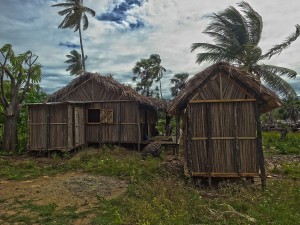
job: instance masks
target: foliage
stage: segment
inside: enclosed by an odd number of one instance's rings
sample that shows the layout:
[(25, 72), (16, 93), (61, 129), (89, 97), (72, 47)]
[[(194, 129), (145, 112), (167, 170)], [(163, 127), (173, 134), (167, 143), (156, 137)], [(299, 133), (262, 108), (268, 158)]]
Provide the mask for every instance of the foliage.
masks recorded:
[(280, 114), (280, 119), (285, 120), (289, 120), (294, 123), (297, 123), (300, 111), (300, 100), (292, 98), (288, 98), (283, 100), (283, 106), (278, 110), (279, 116)]
[(258, 45), (261, 38), (263, 25), (262, 17), (246, 2), (241, 2), (237, 4), (241, 8), (241, 12), (231, 6), (223, 11), (216, 13), (210, 16), (211, 22), (203, 32), (211, 37), (212, 37), (216, 44), (202, 43), (193, 43), (191, 47), (191, 52), (199, 48), (207, 51), (205, 52), (198, 53), (196, 62), (200, 64), (205, 61), (215, 62), (224, 61), (235, 64), (240, 67), (250, 72), (256, 76), (258, 80), (263, 79), (271, 89), (287, 97), (296, 97), (296, 93), (292, 87), (283, 79), (279, 76), (285, 75), (291, 78), (295, 78), (297, 74), (295, 71), (282, 67), (257, 63), (261, 60), (268, 60), (273, 56), (280, 53), (299, 37), (300, 33), (300, 26), (296, 24), (296, 30), (294, 34), (289, 35), (283, 43), (276, 45), (263, 54), (261, 49)]
[(83, 29), (84, 30), (88, 29), (89, 23), (87, 15), (88, 14), (92, 15), (94, 17), (96, 13), (95, 12), (95, 11), (83, 5), (83, 0), (66, 0), (66, 2), (64, 3), (60, 3), (52, 5), (52, 7), (60, 7), (65, 8), (57, 13), (60, 14), (58, 15), (65, 16), (63, 20), (58, 27), (59, 28), (64, 29), (68, 28), (70, 29), (74, 29), (74, 32), (79, 31), (79, 34), (81, 50), (82, 67), (83, 71), (86, 71), (85, 63), (86, 57), (84, 53), (83, 44), (82, 45), (81, 25)]
[[(70, 54), (69, 54), (65, 56), (69, 59), (64, 62), (70, 64), (66, 70), (66, 71), (70, 71), (70, 74), (73, 75), (81, 75), (83, 73), (83, 69), (81, 56), (75, 49), (71, 51)], [(88, 59), (87, 58), (87, 56), (86, 56), (84, 60)]]
[[(145, 161), (140, 158), (139, 153), (130, 151), (118, 147), (104, 146), (92, 152), (88, 149), (84, 150), (69, 160), (63, 159), (53, 159), (55, 163), (37, 163), (35, 159), (22, 161), (0, 160), (0, 176), (8, 179), (8, 174), (20, 174), (19, 179), (28, 179), (38, 176), (61, 173), (70, 170), (78, 170), (106, 176), (116, 176), (128, 181), (129, 186), (127, 192), (118, 197), (111, 199), (105, 199), (99, 196), (97, 205), (86, 210), (82, 210), (82, 206), (77, 205), (72, 207), (60, 208), (54, 202), (42, 205), (35, 204), (32, 200), (18, 200), (0, 199), (2, 209), (17, 213), (6, 213), (0, 214), (0, 222), (13, 224), (17, 223), (28, 224), (72, 224), (83, 218), (90, 218), (89, 224), (164, 224), (168, 225), (185, 224), (297, 224), (300, 216), (299, 167), (299, 163), (288, 163), (282, 167), (283, 179), (268, 179), (266, 191), (262, 192), (259, 186), (243, 182), (223, 181), (215, 188), (197, 187), (188, 179), (167, 169), (166, 164), (169, 160), (149, 158)], [(33, 176), (29, 174), (40, 173)], [(16, 179), (13, 175), (11, 179)]]
[(282, 140), (280, 132), (264, 132), (263, 135), (263, 145), (264, 149), (267, 154), (295, 154), (300, 155), (300, 133), (296, 132), (297, 133), (291, 133), (287, 134), (287, 138)]
[[(142, 94), (143, 95), (147, 96), (151, 96), (155, 93), (153, 89), (151, 89), (154, 80), (157, 82), (161, 82), (161, 81), (163, 74), (166, 70), (165, 68), (161, 66), (161, 60), (159, 55), (157, 54), (153, 54), (147, 59), (142, 59), (136, 63), (133, 69), (132, 70), (134, 74), (132, 78), (133, 81), (137, 81), (138, 78), (139, 80), (136, 85), (136, 90)], [(160, 88), (156, 87), (155, 90), (157, 94), (159, 90), (160, 92), (160, 96), (162, 99), (162, 94), (161, 83), (160, 84)]]
[(173, 97), (177, 96), (180, 91), (185, 87), (186, 82), (189, 75), (188, 73), (178, 73), (174, 75), (172, 79), (171, 77), (171, 81), (172, 87), (169, 89), (171, 90), (171, 94)]
[(31, 87), (37, 84), (41, 79), (41, 65), (35, 62), (39, 58), (30, 51), (27, 51), (18, 55), (15, 55), (12, 48), (12, 45), (6, 43), (0, 50), (3, 59), (0, 63), (1, 74), (0, 75), (1, 82), (0, 82), (1, 108), (2, 112), (4, 116), (4, 138), (3, 149), (6, 151), (15, 151), (17, 143), (17, 128), (16, 123), (19, 118), (22, 105), (26, 97), (26, 96), (30, 95), (30, 91)]

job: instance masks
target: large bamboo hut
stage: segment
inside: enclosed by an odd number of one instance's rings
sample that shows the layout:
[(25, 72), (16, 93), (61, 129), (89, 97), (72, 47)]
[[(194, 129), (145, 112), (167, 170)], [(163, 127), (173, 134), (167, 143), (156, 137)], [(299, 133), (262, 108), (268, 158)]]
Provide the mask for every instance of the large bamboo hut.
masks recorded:
[(157, 121), (157, 110), (166, 108), (164, 102), (151, 98), (146, 97), (139, 94), (131, 88), (123, 85), (111, 78), (92, 73), (86, 73), (74, 79), (74, 80), (66, 86), (62, 88), (49, 97), (47, 102), (42, 104), (29, 104), (29, 127), (28, 150), (35, 151), (44, 151), (59, 150), (68, 151), (75, 148), (89, 144), (95, 143), (102, 144), (106, 143), (117, 144), (121, 144), (128, 143), (135, 144), (139, 147), (144, 140), (154, 135), (155, 126)]
[(193, 177), (208, 177), (210, 183), (212, 177), (251, 177), (262, 176), (263, 186), (265, 182), (264, 157), (262, 150), (260, 119), (260, 114), (271, 110), (281, 105), (280, 99), (271, 91), (260, 83), (253, 75), (226, 63), (218, 63), (211, 66), (199, 73), (189, 80), (186, 86), (172, 102), (169, 107), (169, 112), (178, 118), (182, 115), (184, 127), (183, 131), (184, 135), (184, 144), (185, 172)]

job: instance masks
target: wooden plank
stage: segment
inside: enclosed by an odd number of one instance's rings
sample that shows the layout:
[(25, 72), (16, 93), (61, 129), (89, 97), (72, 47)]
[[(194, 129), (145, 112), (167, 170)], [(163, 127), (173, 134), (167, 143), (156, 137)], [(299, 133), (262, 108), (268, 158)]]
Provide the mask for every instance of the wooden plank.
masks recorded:
[(191, 174), (192, 176), (207, 177), (258, 177), (259, 175), (259, 173), (217, 173), (213, 172), (209, 174), (210, 173), (196, 172), (192, 172)]
[(225, 99), (221, 100), (217, 99), (218, 100), (211, 99), (213, 100), (193, 100), (188, 103), (194, 104), (199, 103), (222, 103), (237, 102), (254, 102), (257, 100), (255, 99)]
[[(211, 137), (211, 140), (236, 140), (234, 139), (241, 140), (256, 140), (256, 137)], [(209, 138), (207, 137), (194, 137), (190, 139), (194, 140), (192, 141), (202, 140), (206, 140)]]

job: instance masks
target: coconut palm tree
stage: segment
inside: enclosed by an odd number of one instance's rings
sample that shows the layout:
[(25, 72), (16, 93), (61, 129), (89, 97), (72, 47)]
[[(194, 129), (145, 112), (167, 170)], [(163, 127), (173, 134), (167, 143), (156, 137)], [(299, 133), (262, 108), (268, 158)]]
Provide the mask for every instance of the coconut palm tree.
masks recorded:
[[(73, 75), (80, 75), (84, 72), (83, 69), (81, 55), (82, 54), (78, 53), (75, 49), (71, 51), (70, 54), (69, 54), (65, 56), (69, 59), (64, 62), (70, 64), (66, 70), (66, 71), (70, 71), (70, 74)], [(84, 62), (87, 58), (87, 55), (84, 60)]]
[(247, 2), (237, 3), (241, 10), (239, 11), (235, 8), (231, 6), (223, 11), (214, 14), (210, 16), (211, 22), (203, 32), (213, 38), (215, 44), (203, 43), (193, 43), (191, 47), (192, 52), (199, 48), (205, 50), (205, 52), (198, 53), (196, 62), (199, 64), (205, 61), (215, 62), (224, 61), (231, 63), (248, 71), (255, 75), (259, 80), (261, 79), (272, 89), (282, 95), (296, 97), (296, 94), (293, 88), (283, 79), (279, 76), (285, 75), (291, 78), (295, 78), (297, 74), (296, 72), (290, 69), (273, 65), (259, 64), (259, 61), (269, 59), (273, 56), (280, 53), (299, 37), (300, 33), (300, 26), (296, 24), (296, 32), (289, 35), (283, 43), (276, 45), (263, 54), (261, 49), (258, 45), (261, 37), (263, 26), (262, 18)]
[(58, 27), (59, 28), (63, 29), (67, 28), (74, 29), (74, 32), (79, 31), (80, 44), (81, 48), (82, 62), (83, 71), (85, 71), (85, 58), (82, 40), (81, 27), (82, 25), (82, 29), (85, 30), (88, 28), (89, 24), (88, 18), (86, 14), (87, 13), (93, 16), (94, 18), (95, 14), (95, 11), (83, 5), (83, 0), (65, 0), (65, 3), (60, 3), (52, 5), (52, 7), (59, 7), (66, 8), (58, 12), (58, 14), (65, 17)]
[(169, 89), (171, 90), (171, 94), (173, 97), (177, 96), (180, 91), (185, 87), (186, 81), (189, 75), (188, 73), (178, 73), (174, 75), (172, 79), (171, 77), (171, 83), (174, 85)]

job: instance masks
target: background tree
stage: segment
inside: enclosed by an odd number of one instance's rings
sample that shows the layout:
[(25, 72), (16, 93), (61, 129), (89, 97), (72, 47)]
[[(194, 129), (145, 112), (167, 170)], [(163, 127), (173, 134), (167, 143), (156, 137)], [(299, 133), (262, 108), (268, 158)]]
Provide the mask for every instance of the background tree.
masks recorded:
[(290, 120), (290, 122), (295, 123), (297, 124), (300, 111), (300, 101), (296, 99), (293, 98), (283, 99), (283, 104), (281, 108), (278, 111), (279, 114), (282, 120)]
[[(153, 81), (160, 82), (163, 75), (163, 74), (166, 70), (165, 68), (161, 66), (161, 60), (159, 55), (157, 54), (153, 54), (147, 59), (142, 59), (136, 63), (133, 69), (132, 70), (134, 74), (132, 78), (133, 81), (137, 81), (138, 78), (139, 80), (136, 85), (136, 90), (142, 94), (143, 95), (148, 96), (152, 96), (154, 93), (154, 91), (158, 92), (157, 88), (155, 88), (156, 90), (151, 89), (152, 85), (153, 85)], [(160, 95), (162, 99), (162, 93), (161, 82), (160, 84)]]
[(193, 43), (191, 47), (191, 52), (199, 48), (207, 51), (205, 52), (198, 53), (196, 62), (200, 64), (205, 61), (215, 62), (224, 61), (231, 63), (248, 71), (255, 75), (259, 81), (261, 78), (273, 90), (287, 97), (288, 96), (296, 97), (296, 94), (293, 88), (283, 79), (279, 76), (285, 75), (291, 78), (295, 78), (297, 74), (296, 72), (290, 69), (273, 65), (259, 64), (259, 61), (269, 59), (273, 56), (280, 53), (299, 37), (300, 31), (300, 26), (296, 24), (296, 32), (288, 36), (284, 42), (273, 47), (264, 54), (258, 45), (261, 38), (263, 23), (261, 16), (246, 2), (237, 3), (241, 10), (241, 13), (235, 8), (231, 6), (223, 11), (214, 14), (210, 17), (211, 21), (204, 31), (204, 33), (212, 37), (216, 44), (202, 43)]
[(185, 87), (187, 79), (189, 75), (188, 73), (178, 73), (174, 75), (172, 79), (171, 77), (171, 81), (172, 87), (169, 89), (171, 90), (171, 94), (173, 97), (177, 96), (180, 91)]
[(52, 5), (52, 7), (61, 7), (65, 8), (65, 9), (58, 12), (58, 14), (65, 17), (61, 23), (58, 27), (58, 28), (65, 29), (65, 28), (74, 29), (74, 32), (79, 31), (79, 35), (81, 50), (82, 65), (83, 71), (86, 71), (85, 62), (86, 57), (84, 53), (83, 44), (82, 42), (81, 25), (84, 31), (88, 28), (89, 24), (88, 18), (86, 14), (87, 13), (93, 16), (94, 17), (96, 13), (95, 12), (95, 11), (83, 5), (83, 0), (65, 0), (65, 3), (60, 3)]
[(30, 51), (20, 54), (16, 56), (15, 55), (10, 44), (5, 44), (0, 50), (2, 58), (0, 61), (0, 80), (1, 78), (0, 85), (1, 104), (3, 108), (4, 120), (3, 146), (3, 150), (8, 152), (12, 151), (16, 151), (18, 141), (17, 130), (17, 124), (20, 114), (22, 104), (26, 95), (32, 84), (40, 82), (41, 78), (41, 65), (36, 63), (38, 57)]
[[(84, 72), (83, 69), (81, 55), (82, 54), (78, 53), (75, 49), (71, 51), (70, 54), (69, 54), (65, 56), (69, 59), (64, 62), (70, 64), (66, 70), (66, 71), (70, 71), (70, 74), (73, 75), (80, 75)], [(87, 57), (86, 55), (86, 58), (83, 60), (86, 61)]]

